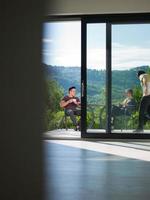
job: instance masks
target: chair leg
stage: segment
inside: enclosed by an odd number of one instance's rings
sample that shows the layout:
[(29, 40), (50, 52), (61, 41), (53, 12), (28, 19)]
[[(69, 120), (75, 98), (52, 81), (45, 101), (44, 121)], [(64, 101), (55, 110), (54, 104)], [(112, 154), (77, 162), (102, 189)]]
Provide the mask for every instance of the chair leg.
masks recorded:
[(67, 116), (65, 116), (65, 126), (66, 130), (68, 130), (67, 123)]
[(126, 121), (127, 119), (125, 115), (124, 124), (124, 130), (127, 130), (127, 125)]
[(121, 115), (121, 133), (123, 130), (123, 123), (124, 123), (123, 119), (123, 115)]
[(124, 129), (127, 130), (127, 126), (126, 119), (127, 121), (126, 116), (126, 115), (121, 115), (121, 133)]
[(58, 126), (61, 130), (62, 129), (64, 121), (65, 117), (64, 119), (65, 116), (63, 116)]

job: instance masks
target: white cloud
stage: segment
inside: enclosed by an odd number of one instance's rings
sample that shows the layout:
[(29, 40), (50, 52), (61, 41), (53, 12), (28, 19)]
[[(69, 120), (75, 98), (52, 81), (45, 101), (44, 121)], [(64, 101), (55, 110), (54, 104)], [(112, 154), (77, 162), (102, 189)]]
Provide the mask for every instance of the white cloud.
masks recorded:
[(123, 45), (122, 44), (113, 42), (112, 44), (113, 48), (121, 48), (125, 46)]
[[(139, 66), (146, 65), (150, 65), (150, 48), (143, 47), (137, 46), (128, 46), (117, 43), (113, 43), (112, 46), (112, 69), (117, 69), (121, 70), (128, 69)], [(89, 49), (87, 55), (87, 61), (88, 67), (96, 69), (106, 69), (106, 50), (103, 48), (99, 48), (97, 49)]]
[(113, 69), (122, 69), (120, 70), (127, 69), (131, 69), (129, 68), (145, 65), (149, 65), (150, 63), (150, 48), (143, 47), (137, 46), (133, 46), (119, 45), (113, 44), (112, 47), (112, 65)]
[(54, 51), (52, 51), (48, 50), (50, 51), (44, 50), (43, 53), (43, 57), (44, 61), (48, 64), (62, 66), (81, 66), (81, 52), (79, 50), (75, 49), (58, 49)]
[(106, 50), (103, 48), (96, 48), (98, 49), (92, 48), (94, 49), (88, 49), (87, 56), (87, 64), (88, 68), (97, 69), (106, 69)]
[(55, 41), (53, 40), (48, 38), (44, 38), (41, 40), (45, 43), (53, 43)]
[[(139, 66), (146, 65), (150, 65), (150, 48), (143, 47), (137, 46), (128, 46), (117, 43), (113, 43), (112, 46), (112, 69), (116, 69), (123, 70), (128, 69)], [(56, 65), (61, 66), (81, 66), (81, 51), (77, 48), (72, 49), (66, 45), (65, 48), (58, 49), (52, 50), (54, 49), (47, 50), (49, 49), (43, 49), (43, 60), (48, 64)], [(106, 52), (105, 48), (92, 48), (87, 50), (87, 62), (88, 68), (97, 69), (106, 69)], [(51, 41), (50, 39), (49, 42)]]

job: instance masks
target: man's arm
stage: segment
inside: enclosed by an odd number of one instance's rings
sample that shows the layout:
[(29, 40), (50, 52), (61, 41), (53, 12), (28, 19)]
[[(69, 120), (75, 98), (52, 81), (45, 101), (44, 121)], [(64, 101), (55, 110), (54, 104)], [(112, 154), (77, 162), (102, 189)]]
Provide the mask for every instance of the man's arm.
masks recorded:
[(144, 77), (142, 78), (143, 92), (143, 96), (147, 96), (147, 92), (148, 90), (147, 85), (147, 81), (146, 77)]
[(73, 99), (71, 99), (67, 101), (63, 100), (60, 101), (60, 107), (63, 108), (68, 105), (68, 104), (73, 102)]
[(76, 103), (77, 106), (81, 105), (80, 99), (78, 97)]

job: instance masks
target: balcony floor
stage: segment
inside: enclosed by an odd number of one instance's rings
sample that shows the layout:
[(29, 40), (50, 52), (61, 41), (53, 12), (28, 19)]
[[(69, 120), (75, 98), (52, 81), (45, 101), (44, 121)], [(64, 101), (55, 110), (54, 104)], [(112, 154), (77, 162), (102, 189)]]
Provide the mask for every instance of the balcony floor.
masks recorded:
[[(80, 139), (81, 137), (81, 133), (80, 131), (76, 131), (72, 129), (67, 129), (69, 130), (63, 129), (58, 129), (50, 131), (44, 133), (44, 138), (47, 139)], [(122, 134), (131, 133), (132, 135), (133, 131), (134, 130), (116, 130), (118, 129), (114, 130), (113, 129), (112, 133), (120, 133)], [(89, 129), (88, 128), (87, 133), (105, 133), (105, 130), (103, 129)], [(150, 132), (149, 130), (144, 130), (144, 134), (149, 134)]]

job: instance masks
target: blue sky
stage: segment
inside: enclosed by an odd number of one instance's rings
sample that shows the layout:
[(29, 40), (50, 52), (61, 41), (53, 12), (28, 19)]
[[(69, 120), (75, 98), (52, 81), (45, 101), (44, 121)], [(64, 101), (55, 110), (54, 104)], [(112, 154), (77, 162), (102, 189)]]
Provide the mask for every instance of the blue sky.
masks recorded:
[(129, 24), (131, 25), (114, 25), (112, 28), (112, 40), (113, 44), (112, 53), (112, 64), (113, 68), (125, 68), (127, 69), (143, 65), (150, 65), (150, 24), (140, 24), (134, 25)]
[[(78, 20), (77, 22), (61, 22), (45, 23), (43, 26), (43, 61), (47, 64), (55, 65), (60, 66), (81, 66), (81, 24)], [(145, 24), (135, 25), (112, 25), (112, 68), (121, 70), (139, 66), (144, 65), (150, 65), (150, 24)], [(87, 60), (88, 68), (97, 69), (106, 69), (106, 51), (105, 47), (106, 41), (106, 28), (105, 24), (96, 24), (87, 24)]]

